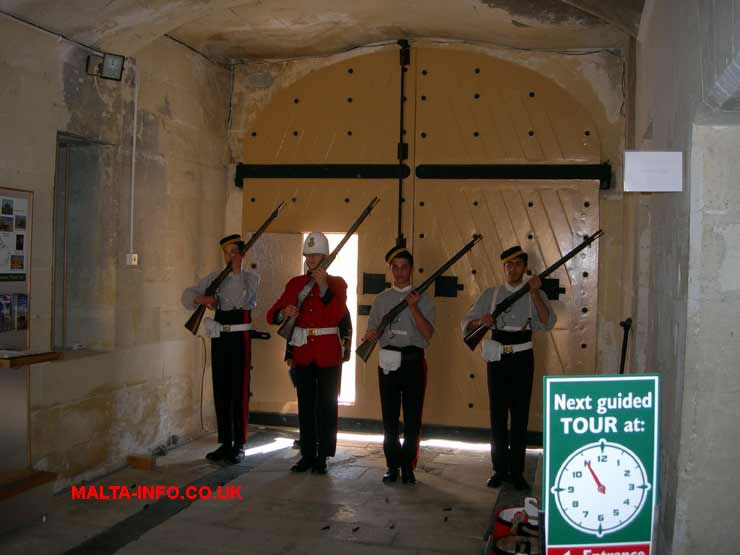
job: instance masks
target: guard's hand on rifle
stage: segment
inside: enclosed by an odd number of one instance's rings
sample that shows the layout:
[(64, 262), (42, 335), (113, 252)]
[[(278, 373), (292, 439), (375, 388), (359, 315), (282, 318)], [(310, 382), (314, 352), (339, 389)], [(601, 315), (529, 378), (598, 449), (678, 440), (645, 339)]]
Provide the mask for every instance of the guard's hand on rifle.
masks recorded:
[(311, 272), (311, 277), (314, 279), (321, 289), (325, 289), (328, 285), (328, 275), (326, 271), (322, 268), (317, 268)]
[(530, 294), (534, 295), (535, 291), (539, 290), (542, 286), (542, 282), (539, 276), (538, 275), (534, 275), (529, 279), (528, 283), (530, 288)]
[(378, 339), (378, 334), (376, 330), (368, 330), (365, 335), (365, 336), (362, 341), (369, 341), (373, 343), (376, 343)]
[(415, 307), (419, 301), (420, 299), (420, 295), (417, 291), (413, 290), (406, 298), (405, 300), (406, 300), (410, 307)]
[(289, 358), (285, 360), (285, 362), (288, 368), (291, 368), (293, 365), (293, 359), (291, 358)]
[(296, 306), (294, 305), (289, 305), (285, 307), (280, 311), (284, 319), (292, 318), (292, 317), (297, 315), (298, 314), (298, 310)]
[(494, 322), (492, 316), (489, 314), (485, 314), (485, 315), (481, 317), (479, 321), (481, 323), (478, 325), (483, 325), (487, 327), (492, 327)]
[(217, 307), (218, 302), (216, 296), (208, 296), (202, 295), (204, 296), (197, 296), (194, 300), (195, 304), (202, 305), (213, 310)]

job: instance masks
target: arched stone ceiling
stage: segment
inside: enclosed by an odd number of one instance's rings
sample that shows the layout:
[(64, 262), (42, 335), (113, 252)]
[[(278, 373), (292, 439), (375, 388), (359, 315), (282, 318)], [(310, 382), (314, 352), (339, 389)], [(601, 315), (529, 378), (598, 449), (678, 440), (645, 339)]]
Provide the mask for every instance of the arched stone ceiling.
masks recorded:
[(359, 46), (402, 38), (424, 37), (490, 43), (518, 48), (553, 49), (593, 48), (622, 46), (625, 34), (636, 34), (643, 0), (369, 0), (349, 2), (345, 0), (99, 0), (0, 0), (0, 11), (60, 33), (72, 39), (109, 51), (130, 55), (166, 33), (211, 57), (225, 62), (234, 59), (270, 59), (331, 54)]

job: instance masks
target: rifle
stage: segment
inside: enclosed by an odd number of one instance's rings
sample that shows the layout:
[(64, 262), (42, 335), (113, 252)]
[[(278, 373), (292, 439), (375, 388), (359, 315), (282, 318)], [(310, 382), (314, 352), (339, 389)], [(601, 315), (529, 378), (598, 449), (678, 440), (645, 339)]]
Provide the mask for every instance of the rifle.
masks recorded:
[[(248, 242), (245, 243), (240, 241), (239, 245), (240, 253), (242, 256), (251, 248), (272, 222), (278, 215), (286, 203), (282, 201), (265, 221), (252, 235)], [(199, 304), (184, 326), (195, 336), (205, 313), (205, 306)], [(227, 263), (224, 269), (211, 283), (207, 288), (205, 292), (205, 296), (212, 296), (216, 294), (220, 286), (232, 269), (231, 263)]]
[[(345, 244), (357, 230), (378, 203), (380, 198), (375, 197), (364, 210), (350, 228), (335, 249), (327, 256), (323, 260), (318, 267), (322, 269), (327, 270)], [(299, 312), (303, 302), (308, 295), (315, 284), (315, 280), (311, 278), (299, 293), (296, 305), (298, 312), (293, 316), (285, 320), (278, 329), (278, 334), (288, 341), (291, 340)]]
[[(604, 234), (603, 230), (599, 230), (592, 235), (585, 238), (583, 242), (545, 270), (539, 274), (540, 279), (544, 279), (562, 265), (571, 259), (582, 250)], [(529, 292), (530, 288), (529, 283), (527, 283), (517, 291), (508, 296), (501, 302), (497, 304), (491, 316), (495, 322), (496, 318), (522, 297)], [(466, 335), (464, 341), (471, 351), (475, 349), (487, 332), (490, 327), (482, 323), (480, 326)]]
[[(463, 248), (424, 281), (419, 287), (414, 289), (415, 292), (420, 293), (424, 291), (440, 276), (446, 271), (463, 256), (478, 242), (482, 239), (482, 235), (476, 234), (470, 242), (466, 244)], [(377, 329), (378, 339), (382, 335), (384, 331), (402, 311), (407, 308), (408, 302), (404, 299), (385, 314), (382, 319)], [(377, 341), (365, 340), (355, 351), (358, 356), (366, 363), (375, 347)]]

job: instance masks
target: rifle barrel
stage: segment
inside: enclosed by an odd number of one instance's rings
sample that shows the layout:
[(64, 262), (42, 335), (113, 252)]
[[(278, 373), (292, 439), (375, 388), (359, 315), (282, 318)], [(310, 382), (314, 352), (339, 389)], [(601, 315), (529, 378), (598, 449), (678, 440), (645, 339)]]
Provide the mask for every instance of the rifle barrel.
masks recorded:
[[(473, 239), (437, 270), (415, 290), (418, 293), (422, 293), (440, 276), (463, 256), (478, 242), (483, 239), (481, 234), (474, 234)], [(389, 322), (393, 320), (397, 314), (401, 312), (408, 306), (408, 302), (404, 299), (392, 308), (388, 312), (383, 318), (377, 330), (379, 339)], [(355, 351), (358, 356), (365, 362), (366, 362), (374, 349), (376, 342), (366, 340)]]
[[(604, 235), (603, 230), (599, 229), (593, 235), (585, 237), (584, 241), (538, 275), (542, 280), (560, 267), (597, 239)], [(495, 322), (496, 317), (520, 298), (530, 291), (529, 283), (527, 283), (517, 291), (507, 297), (496, 306), (492, 316)], [(464, 341), (471, 351), (474, 350), (483, 338), (490, 327), (482, 324), (466, 335)]]
[[(357, 230), (374, 208), (381, 200), (377, 197), (374, 198), (350, 227), (340, 242), (328, 256), (321, 262), (320, 267), (326, 271), (346, 243)], [(297, 321), (297, 315), (285, 320), (280, 326), (278, 330), (279, 335), (289, 341), (292, 337), (293, 332)], [(312, 278), (303, 286), (303, 291), (310, 292), (316, 281)], [(300, 304), (296, 307), (300, 310)]]
[[(245, 243), (244, 247), (239, 250), (242, 257), (255, 243), (284, 207), (286, 202), (282, 201), (255, 232), (251, 236), (249, 241)], [(194, 335), (196, 335), (206, 309), (203, 305), (199, 305), (184, 326)], [(227, 263), (225, 267), (217, 277), (207, 286), (205, 294), (212, 297), (217, 291), (223, 281), (231, 271), (231, 264)]]

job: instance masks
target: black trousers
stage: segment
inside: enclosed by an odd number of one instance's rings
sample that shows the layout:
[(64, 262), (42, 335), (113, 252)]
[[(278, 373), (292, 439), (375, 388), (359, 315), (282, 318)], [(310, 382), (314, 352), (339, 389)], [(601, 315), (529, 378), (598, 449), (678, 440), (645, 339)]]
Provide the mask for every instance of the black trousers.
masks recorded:
[[(399, 368), (386, 374), (379, 367), (379, 385), (384, 431), (384, 452), (388, 468), (396, 468), (407, 466), (416, 467), (422, 423), (423, 404), (426, 386), (426, 364), (423, 358), (410, 361), (403, 361)], [(400, 425), (399, 421), (401, 406), (403, 406), (404, 436), (403, 447), (400, 442)]]
[(301, 453), (302, 457), (311, 460), (316, 458), (333, 457), (336, 451), (338, 416), (338, 387), (341, 366), (325, 367), (320, 367), (313, 363), (309, 366), (295, 366), (295, 372), (297, 389)]
[[(251, 364), (250, 342), (247, 331), (222, 333), (220, 337), (211, 339), (211, 348), (213, 391), (217, 422), (219, 443), (238, 446), (243, 446), (246, 442), (246, 431), (248, 416), (250, 362)], [(215, 320), (223, 324), (241, 324), (249, 321), (249, 315), (242, 310), (217, 311)]]
[[(500, 362), (488, 362), (487, 368), (492, 447), (491, 452), (493, 467), (496, 472), (505, 475), (519, 476), (523, 474), (525, 461), (527, 428), (534, 371), (534, 362), (533, 349), (511, 354), (502, 354)], [(511, 418), (511, 431), (506, 430), (509, 414)]]

